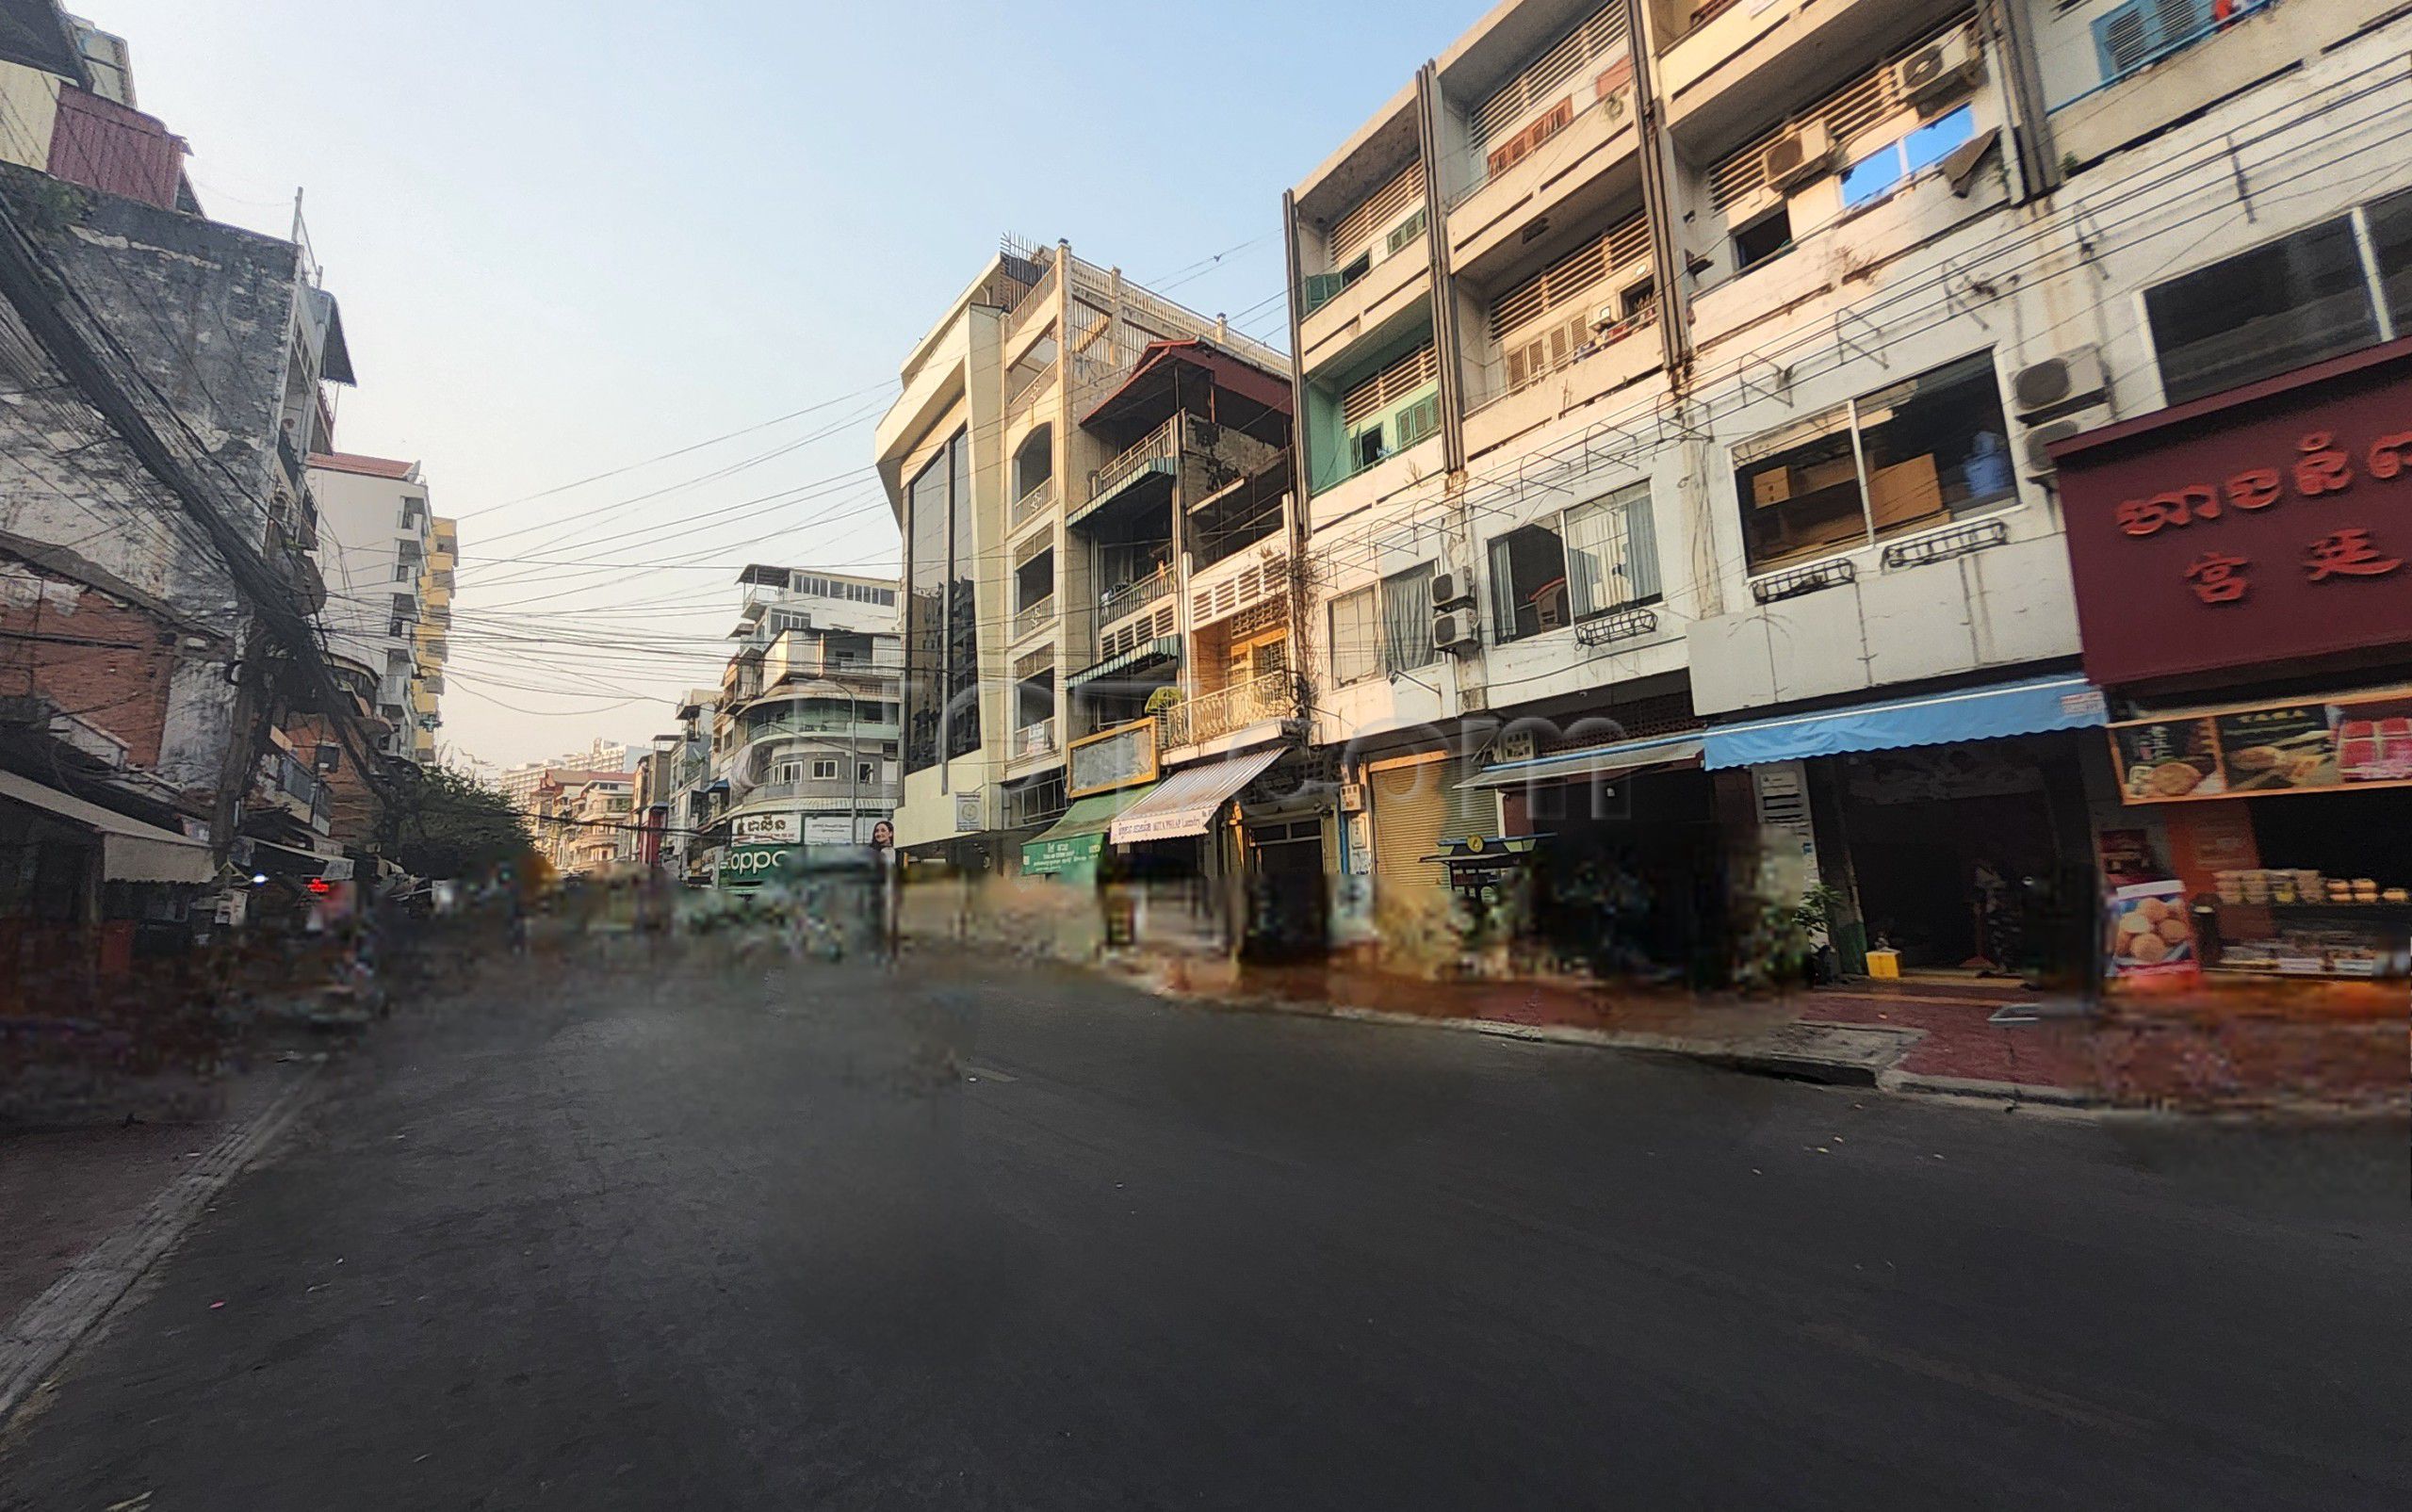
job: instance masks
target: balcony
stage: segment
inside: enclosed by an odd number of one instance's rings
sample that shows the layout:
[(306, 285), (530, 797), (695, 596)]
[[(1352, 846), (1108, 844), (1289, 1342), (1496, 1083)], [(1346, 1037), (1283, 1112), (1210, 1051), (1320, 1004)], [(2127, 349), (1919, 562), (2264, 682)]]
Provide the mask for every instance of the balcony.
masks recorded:
[(1090, 475), (1085, 504), (1075, 519), (1081, 517), (1142, 478), (1152, 476), (1171, 477), (1176, 475), (1187, 416), (1177, 415)]
[(1053, 755), (1058, 750), (1056, 719), (1051, 716), (1035, 723), (1023, 726), (1015, 732), (1011, 749), (1011, 758), (1017, 761)]
[(1016, 612), (1012, 626), (1011, 640), (1017, 642), (1034, 636), (1053, 625), (1056, 619), (1056, 598), (1051, 594), (1024, 607)]
[(1161, 713), (1164, 748), (1168, 750), (1201, 744), (1265, 723), (1288, 720), (1297, 713), (1298, 680), (1293, 673), (1282, 671), (1264, 675), (1212, 693), (1187, 700)]
[(1106, 593), (1100, 602), (1100, 626), (1109, 626), (1148, 608), (1172, 593), (1175, 585), (1173, 570), (1168, 562), (1159, 564), (1140, 577)]
[(1688, 152), (1703, 155), (1730, 148), (1858, 73), (1967, 9), (1964, 0), (1656, 0), (1660, 13), (1657, 81), (1670, 131)]
[(1009, 511), (1009, 529), (1017, 529), (1049, 509), (1057, 497), (1056, 481), (1051, 476), (1031, 488), (1015, 500)]

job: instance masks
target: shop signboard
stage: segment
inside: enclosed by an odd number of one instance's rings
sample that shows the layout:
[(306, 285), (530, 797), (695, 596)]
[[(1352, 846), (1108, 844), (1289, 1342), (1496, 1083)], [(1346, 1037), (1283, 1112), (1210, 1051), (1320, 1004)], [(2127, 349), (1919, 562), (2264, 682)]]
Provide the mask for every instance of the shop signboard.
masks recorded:
[(791, 843), (799, 840), (799, 815), (789, 812), (744, 815), (732, 819), (732, 837), (740, 842), (754, 843)]
[(2385, 346), (2082, 435), (2055, 447), (2088, 676), (2106, 686), (2412, 644), (2412, 339)]
[(2159, 880), (2112, 888), (2107, 900), (2106, 973), (2114, 980), (2197, 975), (2201, 967), (2200, 948), (2193, 932), (2182, 881)]
[(1103, 836), (1100, 831), (1061, 837), (1045, 837), (1022, 845), (1022, 873), (1027, 874), (1078, 874), (1085, 868), (1093, 868), (1101, 851)]
[(2113, 724), (2108, 731), (2125, 802), (2135, 805), (2309, 792), (2334, 792), (2412, 785), (2412, 688), (2389, 692), (2206, 711)]
[(754, 886), (772, 882), (791, 880), (801, 874), (801, 858), (793, 846), (764, 844), (731, 844), (722, 854), (718, 874), (718, 885), (723, 887)]
[(1071, 799), (1157, 781), (1157, 721), (1145, 718), (1072, 742), (1067, 751), (1068, 765), (1067, 793)]

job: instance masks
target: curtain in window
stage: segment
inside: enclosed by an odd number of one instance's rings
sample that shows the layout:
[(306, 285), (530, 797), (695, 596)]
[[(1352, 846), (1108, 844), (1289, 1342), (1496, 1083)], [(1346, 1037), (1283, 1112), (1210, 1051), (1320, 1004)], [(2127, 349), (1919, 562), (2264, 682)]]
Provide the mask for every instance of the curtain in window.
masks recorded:
[(1426, 665), (1434, 658), (1432, 581), (1433, 568), (1429, 563), (1385, 579), (1381, 590), (1383, 627), (1383, 669), (1393, 674)]
[(1377, 625), (1375, 590), (1367, 588), (1332, 600), (1330, 607), (1331, 635), (1330, 654), (1335, 685), (1345, 685), (1380, 671), (1380, 630)]
[(1494, 641), (1502, 643), (1517, 638), (1517, 586), (1514, 580), (1509, 537), (1502, 536), (1491, 540), (1490, 578), (1494, 625)]
[(1573, 614), (1579, 619), (1659, 596), (1659, 582), (1648, 484), (1639, 484), (1572, 511), (1566, 516), (1564, 536)]

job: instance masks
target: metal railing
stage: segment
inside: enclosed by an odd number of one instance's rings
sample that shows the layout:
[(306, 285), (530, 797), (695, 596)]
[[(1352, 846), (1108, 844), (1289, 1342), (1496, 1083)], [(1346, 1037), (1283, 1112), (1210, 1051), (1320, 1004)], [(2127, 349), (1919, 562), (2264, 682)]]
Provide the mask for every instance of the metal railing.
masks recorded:
[(1051, 475), (1022, 494), (1012, 505), (1009, 513), (1009, 528), (1017, 528), (1049, 507), (1055, 496), (1056, 480)]
[(1186, 415), (1176, 415), (1137, 443), (1091, 473), (1087, 497), (1093, 503), (1138, 474), (1179, 455)]
[(1294, 674), (1284, 671), (1263, 675), (1212, 693), (1200, 695), (1161, 712), (1163, 745), (1167, 749), (1200, 743), (1269, 721), (1289, 718), (1296, 712), (1297, 681)]
[(1174, 592), (1174, 576), (1169, 563), (1163, 563), (1141, 578), (1110, 591), (1101, 597), (1100, 609), (1100, 626), (1106, 626), (1150, 605)]
[(1035, 634), (1051, 624), (1055, 618), (1055, 595), (1051, 594), (1018, 610), (1013, 621), (1012, 639), (1017, 642)]

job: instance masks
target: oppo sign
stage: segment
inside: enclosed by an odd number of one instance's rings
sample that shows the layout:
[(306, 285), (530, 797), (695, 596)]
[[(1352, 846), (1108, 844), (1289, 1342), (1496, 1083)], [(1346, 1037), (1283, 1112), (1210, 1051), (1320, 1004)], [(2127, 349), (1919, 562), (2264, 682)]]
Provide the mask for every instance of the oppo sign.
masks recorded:
[(789, 846), (740, 845), (731, 848), (722, 860), (718, 875), (723, 884), (759, 884), (790, 870)]

